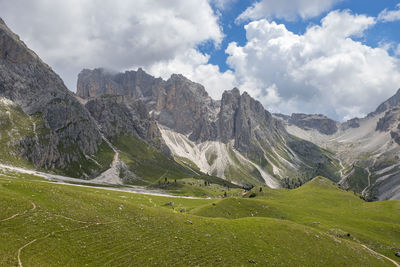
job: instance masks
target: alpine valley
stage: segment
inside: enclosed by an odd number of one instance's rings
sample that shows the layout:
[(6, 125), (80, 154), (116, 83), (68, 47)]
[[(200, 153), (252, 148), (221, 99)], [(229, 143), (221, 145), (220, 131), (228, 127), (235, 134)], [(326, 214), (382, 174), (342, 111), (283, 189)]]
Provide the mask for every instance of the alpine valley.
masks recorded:
[(258, 100), (236, 88), (224, 92), (220, 100), (212, 99), (202, 85), (191, 81), (180, 74), (174, 74), (167, 80), (153, 77), (140, 68), (119, 73), (103, 68), (83, 69), (78, 76), (76, 93), (69, 91), (59, 76), (31, 50), (0, 20), (0, 266), (95, 266), (202, 265), (241, 266), (257, 264), (279, 266), (316, 266), (320, 265), (349, 266), (399, 266), (400, 244), (400, 155), (400, 90), (367, 116), (341, 123), (320, 115), (296, 114), (271, 114)]

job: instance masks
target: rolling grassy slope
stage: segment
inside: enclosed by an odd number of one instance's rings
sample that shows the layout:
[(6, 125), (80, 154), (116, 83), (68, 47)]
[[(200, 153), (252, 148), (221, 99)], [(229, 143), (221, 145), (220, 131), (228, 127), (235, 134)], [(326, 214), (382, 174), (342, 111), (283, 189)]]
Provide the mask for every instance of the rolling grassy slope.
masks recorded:
[[(252, 199), (238, 198), (214, 199), (189, 199), (153, 196), (100, 189), (50, 183), (33, 176), (2, 172), (0, 176), (0, 266), (14, 266), (20, 264), (26, 266), (100, 266), (104, 265), (121, 266), (171, 265), (176, 266), (250, 266), (254, 265), (293, 266), (394, 266), (391, 262), (370, 252), (353, 239), (326, 230), (335, 227), (345, 230), (349, 227), (355, 227), (364, 218), (363, 226), (358, 227), (357, 238), (368, 244), (376, 245), (378, 250), (390, 256), (388, 249), (381, 249), (378, 245), (388, 246), (394, 242), (399, 243), (399, 202), (364, 203), (352, 194), (338, 190), (327, 181), (320, 179), (292, 191), (264, 189), (262, 194)], [(328, 202), (333, 210), (324, 211)], [(310, 223), (317, 219), (321, 222), (317, 226)], [(353, 220), (344, 215), (354, 214)], [(356, 236), (356, 227), (350, 233)], [(346, 209), (342, 214), (336, 215), (342, 209)], [(337, 206), (334, 201), (340, 201)]]
[[(141, 178), (142, 181), (146, 181), (148, 183), (153, 183), (165, 176), (171, 179), (180, 179), (193, 176), (197, 176), (196, 172), (179, 164), (174, 160), (169, 158), (154, 148), (138, 138), (125, 136), (121, 136), (112, 141), (120, 152), (120, 157), (125, 163), (131, 171)], [(144, 183), (137, 180), (126, 181), (133, 184), (139, 184)]]
[[(318, 177), (298, 188), (293, 190), (276, 190), (263, 188), (261, 193), (258, 187), (246, 194), (254, 198), (246, 199), (224, 199), (215, 205), (210, 205), (197, 208), (191, 212), (200, 216), (229, 218), (233, 219), (247, 217), (267, 217), (288, 220), (317, 229), (324, 232), (329, 232), (335, 235), (343, 235), (337, 233), (345, 233), (346, 239), (365, 244), (377, 251), (395, 259), (394, 252), (400, 251), (400, 201), (365, 202), (353, 193), (342, 190), (329, 180), (322, 177)], [(350, 236), (346, 237), (348, 232)]]

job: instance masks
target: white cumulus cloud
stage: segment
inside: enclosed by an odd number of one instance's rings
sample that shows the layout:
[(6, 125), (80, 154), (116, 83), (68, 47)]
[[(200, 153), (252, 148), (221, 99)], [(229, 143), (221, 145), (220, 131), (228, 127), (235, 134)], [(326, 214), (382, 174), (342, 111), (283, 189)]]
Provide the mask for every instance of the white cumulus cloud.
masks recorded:
[(220, 72), (219, 67), (208, 63), (209, 56), (205, 55), (194, 49), (190, 49), (171, 60), (159, 62), (154, 64), (145, 70), (154, 75), (162, 77), (165, 79), (169, 78), (171, 74), (178, 73), (183, 75), (188, 78), (205, 86), (210, 96), (216, 99), (220, 99), (224, 90), (229, 90), (237, 85), (234, 74), (229, 70), (225, 72)]
[[(400, 84), (400, 66), (399, 59), (390, 56), (384, 48), (372, 48), (358, 41), (355, 37), (362, 37), (364, 31), (376, 23), (376, 18), (360, 15), (355, 15), (348, 11), (333, 11), (321, 20), (321, 25), (310, 26), (303, 35), (295, 34), (286, 29), (284, 25), (266, 20), (260, 20), (252, 22), (245, 26), (247, 42), (244, 46), (240, 46), (235, 43), (230, 43), (226, 51), (229, 55), (228, 63), (235, 71), (235, 75), (241, 87), (262, 100), (265, 106), (269, 109), (286, 113), (296, 112), (321, 113), (329, 115), (337, 119), (342, 119), (354, 116), (361, 116), (374, 110), (379, 103), (394, 93)], [(279, 97), (272, 97), (275, 101), (268, 100), (274, 95), (274, 90)]]
[(396, 21), (400, 20), (400, 3), (396, 5), (397, 9), (398, 10), (390, 10), (384, 9), (378, 16), (378, 20), (384, 22), (389, 22)]
[(7, 24), (34, 50), (62, 76), (71, 90), (75, 90), (75, 86), (77, 74), (82, 68), (106, 67), (118, 70), (122, 70), (132, 67), (141, 67), (150, 68), (154, 63), (168, 62), (185, 53), (205, 42), (211, 42), (218, 46), (223, 38), (223, 34), (218, 22), (218, 17), (210, 6), (210, 2), (206, 0), (189, 1), (185, 0), (137, 0), (133, 1), (119, 0), (110, 1), (106, 0), (71, 0), (67, 1), (29, 0), (16, 0), (10, 1), (0, 0), (0, 14)]
[(261, 0), (248, 7), (237, 19), (237, 21), (241, 21), (265, 18), (277, 18), (289, 20), (294, 20), (299, 17), (305, 19), (315, 17), (332, 8), (334, 5), (343, 0)]
[(234, 4), (239, 0), (210, 0), (211, 3), (214, 4), (215, 8), (216, 6), (217, 8), (222, 10), (230, 8), (233, 4)]

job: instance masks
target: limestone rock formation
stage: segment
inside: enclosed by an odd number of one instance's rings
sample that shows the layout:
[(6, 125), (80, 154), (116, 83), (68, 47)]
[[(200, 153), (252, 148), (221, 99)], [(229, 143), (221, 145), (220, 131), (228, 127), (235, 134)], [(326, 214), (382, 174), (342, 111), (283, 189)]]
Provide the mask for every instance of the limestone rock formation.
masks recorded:
[[(139, 100), (145, 104), (151, 115), (164, 130), (167, 135), (168, 141), (180, 158), (187, 158), (199, 165), (204, 172), (214, 171), (222, 177), (233, 176), (242, 176), (253, 177), (258, 181), (263, 179), (271, 184), (280, 184), (276, 180), (280, 180), (289, 176), (294, 176), (298, 179), (296, 183), (289, 183), (299, 185), (317, 172), (318, 164), (331, 164), (327, 157), (314, 144), (298, 142), (287, 133), (280, 120), (275, 119), (269, 112), (265, 110), (262, 104), (245, 92), (241, 94), (237, 88), (224, 92), (221, 101), (213, 100), (208, 94), (203, 86), (188, 79), (181, 75), (173, 74), (167, 81), (147, 75), (141, 68), (137, 71), (127, 71), (123, 73), (113, 73), (100, 68), (92, 70), (83, 70), (78, 77), (77, 95), (88, 100), (87, 107), (102, 126), (110, 122), (114, 123), (113, 131), (119, 131), (119, 121), (129, 121), (124, 115), (130, 112), (121, 112)], [(101, 104), (96, 112), (91, 106), (94, 102), (103, 101), (113, 95), (117, 97), (120, 107), (115, 108)], [(223, 149), (227, 151), (220, 156), (227, 158), (220, 160), (219, 166), (215, 166), (214, 159)], [(317, 162), (306, 162), (306, 157), (317, 153)], [(296, 155), (289, 146), (304, 153), (304, 155)], [(235, 153), (241, 154), (236, 159), (232, 158)], [(196, 153), (205, 154), (195, 156)], [(102, 101), (98, 98), (103, 95)], [(107, 129), (111, 126), (103, 126)], [(117, 113), (120, 118), (116, 118)], [(203, 149), (209, 147), (207, 151)]]
[(320, 133), (328, 135), (334, 134), (338, 129), (337, 122), (321, 114), (310, 115), (306, 114), (298, 113), (293, 113), (289, 119), (289, 123), (293, 124), (301, 128), (306, 129), (315, 129), (319, 131)]
[(146, 104), (152, 115), (158, 122), (183, 134), (192, 134), (191, 139), (196, 141), (197, 139), (204, 140), (216, 137), (216, 130), (212, 125), (208, 123), (209, 117), (218, 106), (218, 103), (214, 101), (210, 98), (202, 85), (192, 82), (181, 75), (173, 75), (166, 81), (150, 76), (141, 69), (137, 71), (127, 71), (123, 73), (112, 74), (104, 69), (96, 69), (92, 70), (84, 70), (78, 75), (77, 95), (82, 98), (91, 98), (107, 94), (112, 95), (124, 95), (126, 102), (133, 101), (140, 99)]
[(111, 95), (103, 95), (103, 96), (89, 100), (85, 106), (92, 116), (98, 123), (103, 133), (109, 140), (113, 140), (121, 135), (126, 136), (132, 136), (140, 138), (146, 141), (161, 151), (165, 154), (169, 154), (169, 150), (162, 139), (161, 134), (154, 119), (150, 118), (146, 105), (141, 100), (129, 101), (125, 101), (125, 96)]
[(102, 141), (100, 133), (86, 111), (65, 86), (61, 78), (18, 38), (0, 18), (0, 96), (9, 100), (21, 107), (25, 114), (39, 118), (41, 123), (32, 128), (39, 131), (40, 135), (24, 136), (20, 142), (20, 152), (23, 157), (40, 167), (50, 169), (64, 169), (76, 162), (76, 175), (91, 175), (97, 173), (95, 169), (83, 171), (78, 164), (85, 156), (96, 153)]

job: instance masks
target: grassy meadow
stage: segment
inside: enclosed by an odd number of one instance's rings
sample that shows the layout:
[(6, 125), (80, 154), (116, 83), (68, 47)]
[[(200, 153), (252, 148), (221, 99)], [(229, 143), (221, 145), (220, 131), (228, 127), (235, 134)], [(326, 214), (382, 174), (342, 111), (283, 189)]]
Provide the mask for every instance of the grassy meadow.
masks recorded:
[[(394, 266), (393, 262), (376, 253), (379, 253), (399, 262), (394, 253), (400, 249), (400, 201), (365, 202), (351, 192), (341, 190), (329, 180), (319, 177), (294, 190), (275, 190), (257, 187), (245, 194), (239, 189), (231, 189), (236, 193), (223, 197), (218, 193), (209, 198), (186, 198), (157, 196), (70, 185), (51, 183), (38, 177), (1, 171), (0, 176), (0, 266), (216, 266)], [(187, 180), (182, 189), (190, 190), (193, 181)], [(377, 252), (370, 251), (364, 245)]]

